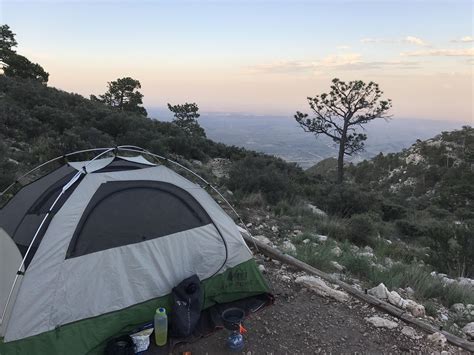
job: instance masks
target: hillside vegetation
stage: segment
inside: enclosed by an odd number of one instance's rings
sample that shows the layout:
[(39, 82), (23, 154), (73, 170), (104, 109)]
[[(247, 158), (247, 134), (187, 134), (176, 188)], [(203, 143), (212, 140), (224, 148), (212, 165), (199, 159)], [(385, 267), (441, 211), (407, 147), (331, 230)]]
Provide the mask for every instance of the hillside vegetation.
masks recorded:
[[(347, 182), (335, 185), (331, 161), (307, 171), (278, 158), (214, 142), (199, 135), (190, 135), (173, 123), (154, 120), (136, 113), (121, 111), (93, 100), (42, 85), (36, 81), (0, 75), (0, 192), (24, 172), (44, 161), (76, 150), (125, 144), (140, 146), (156, 153), (171, 157), (194, 169), (225, 193), (247, 222), (251, 220), (253, 233), (267, 235), (278, 247), (319, 268), (358, 278), (372, 287), (382, 281), (390, 288), (411, 286), (429, 309), (430, 302), (441, 303), (448, 307), (456, 303), (474, 303), (474, 293), (459, 277), (474, 277), (474, 158), (474, 128), (466, 127), (459, 131), (445, 132), (427, 141), (418, 141), (411, 148), (396, 154), (379, 155), (370, 160), (346, 167)], [(440, 278), (431, 276), (432, 271), (446, 274)], [(4, 203), (14, 190), (1, 198)]]

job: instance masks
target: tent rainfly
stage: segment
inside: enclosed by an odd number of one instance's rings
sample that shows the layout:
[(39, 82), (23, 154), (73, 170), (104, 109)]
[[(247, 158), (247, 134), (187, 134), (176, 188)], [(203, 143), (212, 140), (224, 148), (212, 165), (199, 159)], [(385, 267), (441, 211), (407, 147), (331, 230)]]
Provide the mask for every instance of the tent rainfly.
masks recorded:
[[(236, 224), (204, 189), (163, 165), (157, 165), (144, 158), (143, 154), (153, 154), (137, 148), (127, 150), (141, 153), (133, 157), (120, 156), (116, 153), (127, 148), (104, 151), (91, 161), (69, 162), (50, 173), (23, 187), (0, 211), (0, 354), (82, 354), (102, 350), (105, 342), (117, 333), (129, 330), (152, 319), (155, 309), (161, 307), (170, 308), (170, 292), (178, 283), (194, 274), (201, 280), (204, 291), (204, 309), (216, 305), (266, 293), (268, 289)], [(105, 157), (105, 152), (115, 152), (114, 157)]]

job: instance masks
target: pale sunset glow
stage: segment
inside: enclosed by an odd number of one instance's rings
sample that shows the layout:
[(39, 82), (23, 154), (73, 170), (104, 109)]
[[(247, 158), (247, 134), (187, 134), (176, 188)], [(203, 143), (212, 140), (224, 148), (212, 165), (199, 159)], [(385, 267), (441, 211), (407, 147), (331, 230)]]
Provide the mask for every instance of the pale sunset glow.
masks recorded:
[(128, 75), (141, 81), (145, 107), (164, 107), (167, 102), (196, 101), (204, 112), (216, 111), (287, 115), (306, 108), (306, 97), (327, 90), (333, 76), (345, 80), (358, 79), (377, 82), (388, 97), (393, 100), (393, 114), (399, 117), (441, 119), (473, 123), (473, 76), (474, 54), (472, 1), (164, 1), (12, 1), (1, 0), (0, 5), (0, 22), (8, 24), (17, 35), (18, 52), (39, 63), (50, 73), (49, 85), (87, 96), (104, 92), (108, 81)]

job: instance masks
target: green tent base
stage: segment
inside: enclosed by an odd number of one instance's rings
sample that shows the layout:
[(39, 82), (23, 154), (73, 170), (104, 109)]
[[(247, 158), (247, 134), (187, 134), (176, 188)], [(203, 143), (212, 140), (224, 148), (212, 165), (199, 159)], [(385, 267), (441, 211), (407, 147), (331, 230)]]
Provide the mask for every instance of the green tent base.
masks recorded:
[[(118, 334), (130, 332), (138, 326), (152, 320), (155, 310), (159, 307), (163, 307), (170, 311), (171, 295), (167, 295), (154, 299), (117, 311), (63, 325), (54, 330), (16, 341), (5, 343), (0, 342), (0, 355), (21, 354), (67, 354), (71, 355), (80, 354), (102, 354), (108, 339)], [(230, 302), (247, 297), (269, 292), (269, 288), (258, 270), (255, 261), (251, 259), (210, 278), (202, 282), (204, 293), (204, 310), (216, 304)]]

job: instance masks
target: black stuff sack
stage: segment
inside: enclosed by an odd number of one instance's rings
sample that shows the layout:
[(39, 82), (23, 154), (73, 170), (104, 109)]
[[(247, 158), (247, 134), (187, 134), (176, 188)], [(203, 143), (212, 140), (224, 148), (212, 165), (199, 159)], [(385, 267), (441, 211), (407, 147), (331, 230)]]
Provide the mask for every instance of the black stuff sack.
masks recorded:
[(135, 347), (132, 338), (128, 335), (124, 335), (117, 338), (115, 338), (109, 341), (106, 346), (105, 353), (107, 355), (135, 355)]
[(170, 319), (170, 336), (178, 338), (184, 338), (190, 336), (193, 332), (200, 318), (203, 302), (203, 293), (198, 275), (194, 275), (184, 280), (172, 290), (172, 305)]

